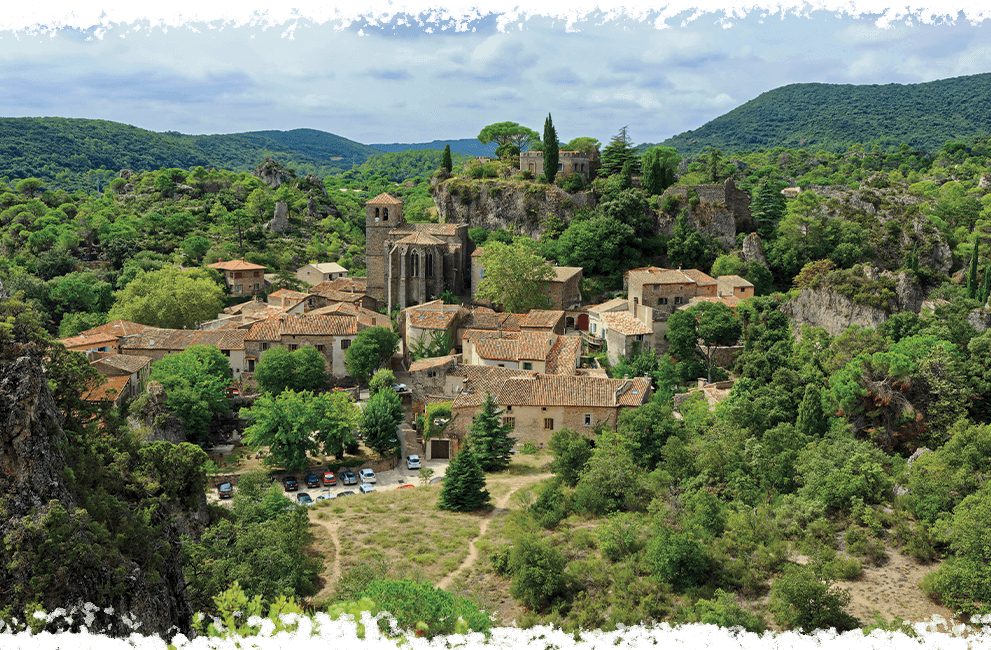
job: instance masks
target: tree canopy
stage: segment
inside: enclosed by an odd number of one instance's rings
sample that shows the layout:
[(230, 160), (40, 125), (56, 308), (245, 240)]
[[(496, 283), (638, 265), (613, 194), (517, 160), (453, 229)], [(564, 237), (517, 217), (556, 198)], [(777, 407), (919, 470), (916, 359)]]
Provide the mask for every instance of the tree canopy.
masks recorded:
[(400, 338), (399, 335), (384, 327), (371, 327), (360, 331), (350, 345), (345, 354), (345, 363), (348, 374), (355, 378), (363, 385), (367, 385), (375, 371), (397, 351)]
[(554, 271), (539, 253), (537, 245), (527, 238), (517, 238), (510, 246), (497, 241), (488, 241), (482, 250), (480, 266), (484, 269), (477, 296), (482, 299), (491, 301), (496, 304), (501, 304), (506, 311), (517, 313), (523, 313), (535, 308), (548, 308), (549, 299), (545, 292), (546, 283), (555, 277)]
[(194, 345), (179, 353), (168, 355), (152, 364), (150, 379), (162, 383), (166, 393), (166, 405), (184, 424), (187, 437), (192, 441), (206, 441), (209, 431), (209, 424), (213, 416), (228, 409), (226, 394), (232, 375), (228, 360), (218, 348), (211, 346), (200, 346)]
[(264, 391), (276, 394), (288, 389), (299, 391), (307, 390), (314, 391), (326, 388), (328, 379), (324, 358), (317, 349), (311, 346), (304, 346), (291, 352), (283, 346), (276, 346), (264, 352), (255, 368), (255, 379)]
[(488, 125), (479, 132), (478, 139), (481, 143), (485, 144), (495, 141), (498, 145), (497, 154), (501, 158), (517, 156), (522, 152), (532, 148), (536, 144), (540, 142), (540, 137), (537, 132), (513, 122), (502, 122)]
[(204, 270), (182, 271), (178, 267), (168, 266), (156, 271), (145, 272), (139, 270), (135, 278), (122, 290), (117, 293), (116, 301), (108, 314), (108, 320), (124, 319), (155, 327), (181, 329), (191, 329), (201, 322), (213, 319), (223, 308), (223, 291), (215, 279)]

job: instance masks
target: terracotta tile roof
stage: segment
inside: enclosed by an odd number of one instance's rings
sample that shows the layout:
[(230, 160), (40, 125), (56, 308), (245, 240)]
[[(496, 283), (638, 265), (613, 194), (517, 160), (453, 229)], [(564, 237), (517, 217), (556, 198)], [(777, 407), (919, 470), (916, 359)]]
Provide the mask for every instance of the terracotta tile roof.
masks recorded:
[(649, 392), (649, 379), (641, 377), (626, 380), (603, 378), (585, 375), (544, 375), (534, 374), (527, 377), (512, 377), (504, 380), (498, 396), (494, 395), (501, 406), (542, 406), (597, 407), (639, 406), (647, 400)]
[(324, 290), (319, 292), (311, 292), (311, 295), (317, 295), (335, 303), (353, 303), (360, 302), (367, 295), (363, 292), (353, 292), (330, 290)]
[(259, 323), (255, 323), (247, 333), (243, 340), (260, 341), (280, 341), (284, 335), (307, 336), (348, 336), (357, 334), (358, 330), (357, 316), (337, 313), (329, 315), (315, 315), (307, 314), (275, 317)]
[(91, 386), (80, 398), (88, 402), (115, 402), (127, 386), (130, 379), (129, 375), (119, 375), (121, 376), (102, 377), (107, 381), (101, 384), (101, 379), (96, 379), (96, 385)]
[(456, 359), (458, 355), (447, 355), (445, 356), (420, 359), (413, 362), (410, 366), (408, 373), (416, 372), (443, 366)]
[(307, 298), (310, 294), (286, 289), (281, 289), (270, 294), (268, 297), (270, 303), (273, 297), (283, 302), (288, 301), (293, 301), (297, 303)]
[(556, 276), (554, 281), (560, 282), (564, 282), (577, 275), (580, 275), (583, 271), (583, 267), (561, 267), (555, 266), (551, 268), (554, 270)]
[(391, 328), (391, 321), (388, 316), (369, 310), (349, 302), (340, 302), (329, 305), (306, 312), (308, 316), (317, 315), (342, 314), (357, 316), (358, 322), (367, 327), (387, 327)]
[(628, 305), (628, 300), (623, 298), (614, 298), (606, 302), (600, 304), (587, 307), (587, 311), (595, 313), (603, 313), (611, 311), (616, 311), (621, 309), (626, 309)]
[(394, 243), (396, 245), (444, 245), (445, 242), (427, 233), (420, 231), (416, 231), (409, 235), (402, 238)]
[(486, 366), (479, 366), (459, 364), (449, 372), (448, 376), (464, 377), (464, 384), (461, 391), (453, 400), (452, 408), (458, 408), (478, 406), (485, 402), (486, 393), (490, 393), (494, 397), (498, 394), (502, 384), (507, 378), (529, 375), (532, 371)]
[(391, 205), (403, 205), (402, 201), (387, 193), (382, 193), (377, 196), (367, 201), (366, 204)]
[(110, 369), (121, 371), (131, 374), (139, 371), (152, 362), (152, 358), (144, 356), (113, 354), (102, 357), (91, 362), (90, 366), (104, 366)]
[(456, 321), (459, 316), (457, 311), (442, 311), (423, 310), (421, 311), (413, 311), (407, 315), (407, 321), (410, 326), (414, 328), (440, 330), (447, 329)]
[(740, 299), (734, 296), (721, 296), (717, 297), (713, 296), (698, 296), (690, 298), (689, 303), (683, 307), (686, 308), (703, 302), (722, 303), (734, 309), (741, 301)]
[(519, 331), (522, 320), (518, 314), (508, 313), (497, 314), (503, 330), (508, 331)]
[(367, 285), (367, 278), (338, 278), (330, 281), (324, 281), (315, 285), (309, 289), (309, 293), (320, 293), (324, 291), (353, 292), (362, 294), (366, 291)]
[(685, 269), (673, 270), (656, 267), (645, 267), (628, 271), (625, 275), (629, 282), (637, 281), (645, 285), (670, 284), (680, 284), (693, 283), (699, 286), (713, 285), (717, 283), (715, 279), (702, 272), (695, 269)]
[(423, 223), (407, 223), (399, 226), (390, 231), (390, 236), (402, 236), (409, 233), (418, 232), (424, 233), (435, 236), (453, 236), (457, 234), (459, 227), (464, 227), (463, 224), (445, 224)]
[(560, 320), (564, 318), (565, 312), (558, 310), (539, 310), (535, 309), (529, 311), (520, 322), (520, 328), (551, 328), (557, 325)]
[(81, 334), (61, 340), (59, 341), (68, 349), (83, 347), (91, 348), (96, 347), (101, 347), (108, 344), (117, 343), (118, 337), (111, 334), (102, 334), (90, 335)]
[(124, 338), (120, 344), (121, 350), (160, 350), (181, 351), (193, 345), (205, 345), (212, 346), (222, 349), (243, 349), (244, 341), (247, 331), (243, 329), (225, 330), (179, 330), (159, 328), (148, 328), (140, 333)]
[(233, 271), (258, 270), (263, 270), (268, 267), (246, 262), (242, 259), (240, 260), (229, 260), (227, 261), (221, 260), (215, 263), (207, 265), (208, 267), (222, 270)]
[(141, 332), (149, 326), (125, 320), (117, 320), (79, 333), (88, 335), (95, 334), (111, 334), (118, 337), (125, 336)]
[(483, 248), (481, 247), (477, 247), (472, 253), (470, 257), (474, 258), (477, 257), (481, 257), (483, 254)]
[(541, 361), (545, 360), (553, 343), (554, 335), (541, 332), (506, 332), (501, 335), (490, 333), (477, 338), (473, 340), (476, 354), (484, 359), (514, 361)]
[(574, 374), (579, 362), (582, 349), (582, 339), (577, 336), (559, 336), (546, 357), (545, 373), (551, 375), (565, 375)]
[(607, 328), (626, 336), (652, 334), (653, 330), (637, 319), (629, 311), (620, 311), (618, 312), (607, 312), (602, 314), (602, 318)]

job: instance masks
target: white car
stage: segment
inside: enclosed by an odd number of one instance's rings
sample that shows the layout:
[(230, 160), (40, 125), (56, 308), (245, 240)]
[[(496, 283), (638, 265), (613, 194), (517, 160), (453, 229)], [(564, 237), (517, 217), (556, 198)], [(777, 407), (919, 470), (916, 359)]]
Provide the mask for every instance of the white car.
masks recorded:
[(411, 455), (407, 457), (406, 462), (408, 470), (416, 470), (421, 468), (420, 460), (418, 455)]
[(372, 484), (377, 482), (376, 476), (373, 470), (369, 469), (361, 469), (358, 474), (359, 474), (359, 478), (362, 484)]
[(367, 494), (375, 491), (375, 487), (372, 485), (366, 483), (359, 486), (359, 493), (363, 494)]

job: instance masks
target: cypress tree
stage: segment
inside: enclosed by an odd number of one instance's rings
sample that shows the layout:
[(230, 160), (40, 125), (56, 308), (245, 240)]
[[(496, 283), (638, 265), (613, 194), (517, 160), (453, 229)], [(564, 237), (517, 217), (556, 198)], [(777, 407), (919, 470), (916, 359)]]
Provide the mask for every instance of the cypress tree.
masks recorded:
[(983, 305), (987, 304), (989, 297), (991, 297), (991, 265), (985, 267), (984, 273), (984, 277), (981, 289), (981, 293), (979, 298), (982, 304)]
[(972, 299), (976, 299), (978, 290), (978, 274), (979, 252), (979, 240), (975, 237), (969, 275), (967, 285), (968, 297)]
[(485, 472), (498, 471), (504, 469), (508, 466), (510, 459), (510, 452), (515, 442), (515, 438), (510, 437), (511, 427), (502, 423), (502, 410), (498, 408), (491, 394), (487, 394), (481, 410), (474, 418), (469, 434), (471, 443), (478, 457), (480, 466)]
[(650, 160), (643, 165), (643, 189), (650, 195), (660, 195), (668, 185), (665, 184), (666, 176), (666, 171), (660, 164), (658, 157), (652, 156)]
[(485, 477), (475, 453), (470, 444), (466, 443), (461, 450), (449, 464), (445, 476), (439, 500), (438, 507), (445, 510), (465, 512), (473, 511), (489, 503), (489, 494), (485, 487)]
[(548, 183), (553, 184), (558, 171), (559, 163), (559, 144), (556, 131), (553, 125), (550, 113), (545, 121), (543, 137), (544, 155), (544, 175)]
[(619, 184), (620, 189), (629, 189), (633, 187), (632, 178), (632, 166), (629, 160), (624, 164), (620, 173)]
[(715, 184), (720, 182), (720, 173), (719, 168), (721, 161), (722, 152), (718, 149), (710, 147), (708, 154), (707, 172), (711, 183)]
[(821, 389), (813, 384), (808, 384), (800, 406), (796, 423), (796, 428), (800, 433), (816, 437), (822, 437), (827, 431), (826, 419), (822, 407)]
[(442, 156), (441, 167), (449, 173), (451, 173), (453, 168), (452, 158), (451, 154), (450, 145), (446, 144)]

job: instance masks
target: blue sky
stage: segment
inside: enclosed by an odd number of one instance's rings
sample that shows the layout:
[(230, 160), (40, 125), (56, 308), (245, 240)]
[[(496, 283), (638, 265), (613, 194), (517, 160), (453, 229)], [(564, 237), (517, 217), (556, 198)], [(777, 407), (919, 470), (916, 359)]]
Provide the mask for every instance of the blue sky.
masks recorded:
[(21, 5), (0, 19), (0, 115), (104, 118), (153, 130), (201, 134), (315, 127), (364, 143), (412, 142), (473, 137), (488, 123), (511, 120), (540, 131), (549, 111), (563, 141), (582, 135), (606, 141), (625, 125), (636, 142), (655, 142), (700, 125), (778, 86), (803, 82), (855, 84), (915, 83), (991, 71), (991, 28), (982, 9), (960, 5), (896, 13), (882, 4), (790, 5), (781, 0), (766, 8), (721, 4), (625, 4), (625, 11), (604, 11), (582, 0), (516, 14), (515, 4), (465, 4), (437, 10), (438, 5), (362, 1), (288, 8), (246, 3), (215, 4), (185, 0), (165, 5), (67, 3), (55, 10)]

